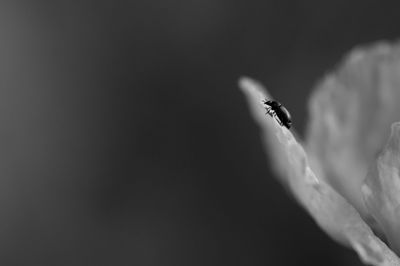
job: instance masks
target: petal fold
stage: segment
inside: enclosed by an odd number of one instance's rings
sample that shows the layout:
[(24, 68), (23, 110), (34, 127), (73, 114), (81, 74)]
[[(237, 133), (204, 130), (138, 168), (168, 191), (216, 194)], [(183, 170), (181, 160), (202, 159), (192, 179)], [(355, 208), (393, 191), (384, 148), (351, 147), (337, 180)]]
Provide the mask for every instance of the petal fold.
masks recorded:
[(391, 125), (391, 134), (384, 149), (380, 154), (377, 159), (372, 165), (362, 188), (365, 203), (368, 209), (380, 226), (392, 247), (395, 251), (400, 252), (400, 121)]

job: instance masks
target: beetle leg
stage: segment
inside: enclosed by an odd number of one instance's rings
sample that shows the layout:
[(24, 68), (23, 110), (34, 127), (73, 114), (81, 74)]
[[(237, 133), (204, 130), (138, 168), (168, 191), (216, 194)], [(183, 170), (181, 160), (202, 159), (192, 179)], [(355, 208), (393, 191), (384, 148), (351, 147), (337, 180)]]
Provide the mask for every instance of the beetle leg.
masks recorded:
[(283, 123), (275, 113), (274, 117), (275, 119), (279, 124), (281, 126), (283, 126)]
[(272, 109), (271, 107), (265, 107), (266, 111), (266, 115), (267, 114), (271, 116), (274, 116), (275, 114), (275, 113)]
[(276, 120), (277, 123), (281, 126), (285, 125), (283, 123), (276, 114), (276, 112), (270, 109), (268, 110), (267, 111), (266, 116), (267, 114), (269, 115)]

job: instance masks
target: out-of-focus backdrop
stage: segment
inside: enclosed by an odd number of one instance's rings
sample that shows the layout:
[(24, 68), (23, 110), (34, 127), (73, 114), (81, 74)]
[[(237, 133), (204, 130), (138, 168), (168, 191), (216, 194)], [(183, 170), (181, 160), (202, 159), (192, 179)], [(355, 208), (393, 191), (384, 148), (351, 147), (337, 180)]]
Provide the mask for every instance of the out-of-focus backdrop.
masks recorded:
[(258, 129), (250, 115), (244, 98), (237, 87), (237, 79), (244, 74), (261, 80), (292, 113), (295, 128), (302, 134), (305, 127), (308, 96), (316, 82), (356, 45), (383, 39), (395, 40), (400, 34), (399, 5), (381, 1), (319, 1), (270, 0), (260, 1), (192, 0), (118, 1), (18, 1), (4, 0), (0, 4), (0, 265), (7, 265), (231, 265), (362, 265), (354, 253), (336, 244), (323, 233), (275, 180), (260, 141)]

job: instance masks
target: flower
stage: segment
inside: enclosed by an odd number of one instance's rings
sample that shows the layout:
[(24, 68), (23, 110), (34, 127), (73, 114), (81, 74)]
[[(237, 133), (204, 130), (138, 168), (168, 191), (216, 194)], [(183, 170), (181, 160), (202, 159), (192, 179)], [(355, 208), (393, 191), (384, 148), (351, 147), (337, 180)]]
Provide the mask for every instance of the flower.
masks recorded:
[(328, 74), (319, 84), (311, 96), (309, 104), (310, 119), (306, 132), (305, 140), (301, 141), (288, 129), (279, 125), (275, 119), (265, 114), (265, 110), (262, 100), (272, 98), (261, 84), (248, 78), (241, 78), (239, 84), (248, 101), (252, 113), (262, 132), (262, 139), (273, 166), (284, 185), (288, 187), (298, 201), (322, 229), (336, 241), (355, 250), (364, 263), (374, 265), (400, 265), (400, 188), (400, 121), (400, 92), (400, 44), (379, 43), (374, 45), (354, 49), (333, 73)]

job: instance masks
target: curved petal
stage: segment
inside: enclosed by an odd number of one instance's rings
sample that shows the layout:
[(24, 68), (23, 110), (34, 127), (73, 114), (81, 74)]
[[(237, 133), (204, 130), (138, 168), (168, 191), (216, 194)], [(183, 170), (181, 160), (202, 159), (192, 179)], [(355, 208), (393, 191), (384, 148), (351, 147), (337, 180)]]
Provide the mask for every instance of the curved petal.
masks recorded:
[(268, 93), (258, 83), (246, 78), (242, 78), (239, 85), (246, 96), (254, 118), (261, 128), (264, 142), (266, 146), (267, 153), (271, 155), (273, 165), (279, 174), (281, 180), (290, 190), (299, 202), (309, 213), (324, 231), (326, 232), (333, 238), (341, 243), (354, 248), (364, 262), (375, 265), (400, 265), (400, 260), (380, 239), (376, 237), (357, 212), (343, 197), (334, 190), (323, 180), (317, 178), (309, 165), (306, 155), (302, 147), (296, 140), (290, 131), (285, 128), (280, 126), (273, 118), (265, 115), (265, 110), (261, 101), (267, 97)]
[(400, 252), (400, 121), (392, 125), (391, 130), (391, 134), (383, 151), (380, 155), (377, 160), (372, 166), (368, 174), (364, 185), (362, 189), (366, 205), (383, 230), (393, 248), (398, 252)]
[(364, 218), (368, 218), (368, 213), (364, 205), (361, 192), (361, 187), (367, 173), (369, 164), (380, 150), (387, 138), (391, 123), (400, 120), (400, 89), (400, 45), (391, 46), (385, 43), (380, 43), (369, 47), (356, 49), (348, 55), (336, 72), (329, 75), (324, 79), (314, 92), (310, 101), (310, 121), (306, 135), (307, 151), (317, 165), (323, 166), (321, 173), (332, 186), (354, 205)]

